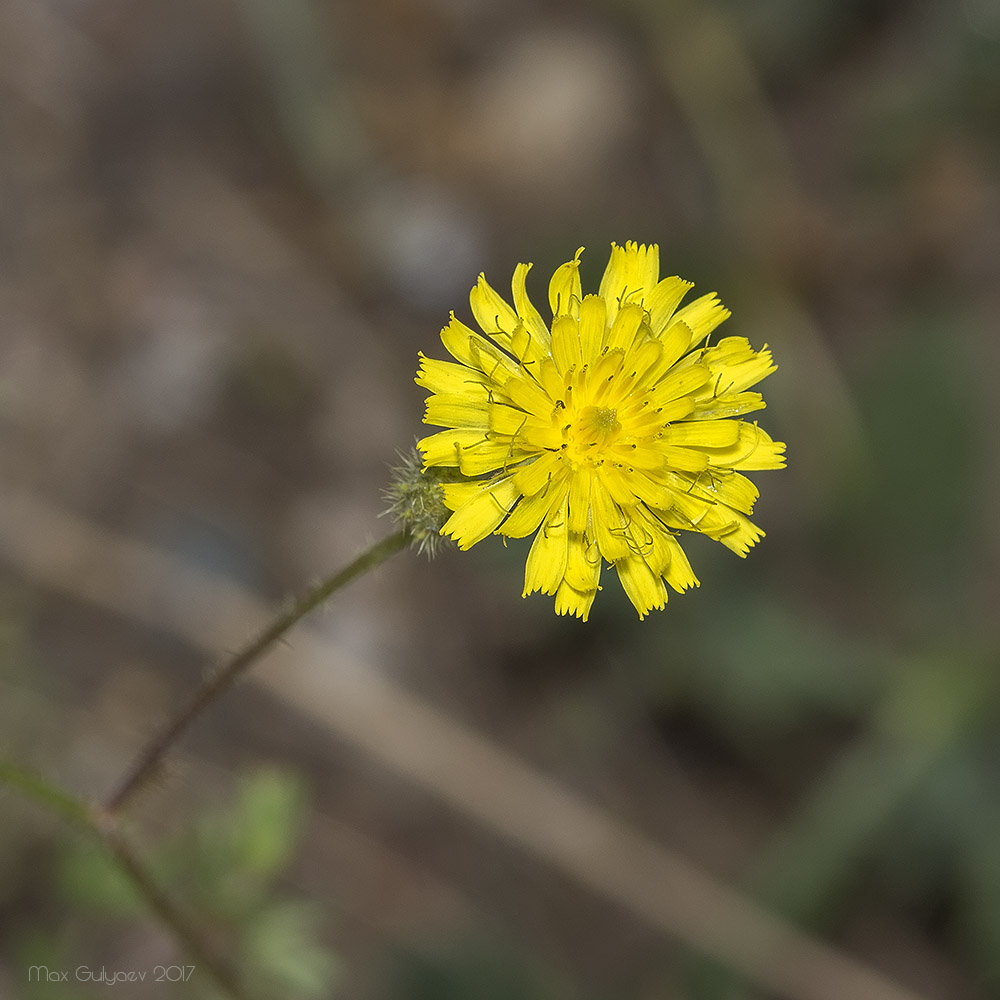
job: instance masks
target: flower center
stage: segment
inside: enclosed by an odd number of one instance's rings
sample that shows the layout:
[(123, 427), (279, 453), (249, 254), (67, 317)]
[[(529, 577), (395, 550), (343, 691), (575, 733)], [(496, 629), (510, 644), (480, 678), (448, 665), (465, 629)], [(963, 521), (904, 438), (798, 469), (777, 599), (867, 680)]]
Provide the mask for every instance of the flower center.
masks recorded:
[(616, 409), (589, 405), (582, 408), (576, 419), (567, 431), (567, 441), (569, 457), (575, 461), (595, 461), (602, 457), (603, 450), (618, 438), (622, 428)]

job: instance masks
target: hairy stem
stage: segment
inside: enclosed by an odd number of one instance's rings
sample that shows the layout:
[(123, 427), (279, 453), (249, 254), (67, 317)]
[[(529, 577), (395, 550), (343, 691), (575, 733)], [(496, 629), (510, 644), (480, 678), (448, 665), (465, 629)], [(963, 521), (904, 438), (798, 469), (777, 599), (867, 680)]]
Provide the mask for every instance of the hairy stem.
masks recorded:
[(96, 815), (95, 824), (106, 848), (118, 867), (129, 879), (150, 910), (192, 959), (199, 971), (203, 970), (225, 994), (237, 1000), (248, 1000), (249, 995), (243, 988), (235, 971), (207, 945), (201, 933), (194, 927), (172, 899), (159, 885), (121, 829), (115, 818), (100, 810)]
[(343, 568), (302, 594), (232, 656), (206, 678), (190, 699), (146, 746), (131, 769), (105, 804), (105, 811), (113, 817), (143, 787), (168, 752), (195, 719), (260, 658), (278, 642), (305, 616), (320, 605), (339, 589), (380, 564), (407, 544), (410, 537), (409, 531), (404, 528), (376, 543)]

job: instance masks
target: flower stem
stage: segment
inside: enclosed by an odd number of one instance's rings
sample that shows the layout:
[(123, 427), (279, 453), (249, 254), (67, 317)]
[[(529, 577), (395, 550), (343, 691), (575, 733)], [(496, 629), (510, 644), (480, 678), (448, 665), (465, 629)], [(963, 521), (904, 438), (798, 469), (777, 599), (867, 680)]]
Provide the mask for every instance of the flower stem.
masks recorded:
[(119, 868), (128, 878), (161, 924), (169, 930), (175, 939), (187, 952), (197, 967), (202, 968), (225, 994), (237, 1000), (247, 1000), (248, 996), (234, 970), (208, 948), (200, 935), (170, 897), (158, 884), (120, 828), (114, 816), (98, 814), (97, 825), (105, 847)]
[(373, 545), (349, 564), (303, 593), (215, 671), (209, 674), (190, 699), (148, 744), (117, 789), (107, 800), (103, 809), (111, 816), (116, 815), (145, 784), (174, 744), (198, 716), (303, 618), (339, 589), (380, 564), (407, 544), (411, 533), (403, 528)]

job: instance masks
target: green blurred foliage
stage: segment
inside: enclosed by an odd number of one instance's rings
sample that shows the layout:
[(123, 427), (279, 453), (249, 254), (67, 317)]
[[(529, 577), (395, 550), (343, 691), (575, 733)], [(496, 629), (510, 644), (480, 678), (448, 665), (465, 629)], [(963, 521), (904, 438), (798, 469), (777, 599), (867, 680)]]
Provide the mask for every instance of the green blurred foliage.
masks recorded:
[[(318, 903), (285, 898), (277, 882), (294, 857), (301, 834), (307, 803), (303, 782), (289, 772), (267, 769), (240, 778), (232, 806), (196, 818), (189, 828), (148, 850), (148, 863), (155, 878), (199, 927), (211, 929), (211, 939), (227, 954), (237, 957), (242, 977), (256, 995), (303, 1000), (329, 996), (337, 981), (339, 961), (321, 942), (325, 915)], [(93, 933), (120, 931), (152, 919), (144, 902), (96, 840), (81, 835), (63, 840), (57, 847), (53, 878), (54, 894), (65, 909), (18, 931), (14, 946), (22, 969), (36, 963), (62, 969), (92, 961), (93, 950), (86, 947)], [(216, 995), (198, 976), (172, 988), (177, 996)], [(30, 1000), (43, 1000), (51, 995), (45, 985), (25, 995)], [(91, 914), (99, 921), (94, 927), (79, 919)], [(79, 997), (96, 995), (77, 986)], [(73, 920), (60, 919), (63, 911), (76, 915)]]

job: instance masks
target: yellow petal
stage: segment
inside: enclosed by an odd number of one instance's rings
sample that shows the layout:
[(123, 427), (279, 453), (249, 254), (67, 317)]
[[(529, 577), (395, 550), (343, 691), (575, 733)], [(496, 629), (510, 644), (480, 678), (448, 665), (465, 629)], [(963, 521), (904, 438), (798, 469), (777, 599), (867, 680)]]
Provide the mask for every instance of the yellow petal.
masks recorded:
[(665, 444), (677, 446), (726, 448), (735, 444), (739, 438), (740, 422), (728, 420), (716, 420), (712, 421), (693, 421), (671, 424), (663, 429), (660, 439)]
[(549, 302), (554, 317), (566, 314), (579, 315), (580, 300), (582, 299), (582, 287), (579, 274), (580, 256), (584, 248), (580, 247), (576, 252), (574, 259), (560, 266), (553, 275), (549, 287)]
[(488, 342), (483, 337), (479, 336), (469, 342), (469, 351), (475, 362), (475, 366), (485, 374), (493, 386), (502, 389), (506, 382), (520, 374), (522, 370), (519, 365), (498, 348)]
[(700, 583), (692, 569), (682, 546), (673, 536), (667, 534), (665, 543), (671, 550), (671, 557), (668, 565), (662, 574), (668, 584), (677, 592), (681, 593), (693, 586), (700, 586)]
[(765, 536), (765, 532), (740, 513), (734, 511), (729, 526), (714, 537), (741, 557), (745, 557), (749, 551), (759, 540)]
[(523, 597), (537, 590), (547, 594), (555, 594), (564, 577), (568, 558), (568, 526), (566, 520), (566, 506), (565, 501), (545, 521), (534, 538), (526, 563)]
[(560, 429), (552, 421), (551, 417), (541, 418), (515, 407), (498, 403), (487, 404), (488, 424), (491, 435), (506, 436), (513, 439), (518, 445), (526, 450), (535, 452), (545, 449), (558, 449), (563, 441)]
[(647, 336), (639, 338), (629, 358), (630, 366), (637, 372), (638, 378), (636, 385), (638, 389), (653, 384), (654, 380), (651, 376), (660, 366), (664, 351), (663, 344), (659, 340)]
[(480, 273), (476, 286), (470, 291), (470, 305), (477, 322), (484, 332), (503, 341), (506, 336), (506, 347), (509, 343), (509, 339), (518, 323), (518, 316), (502, 296), (493, 289), (486, 280), (485, 275)]
[(600, 356), (605, 343), (607, 307), (604, 299), (596, 295), (588, 295), (583, 298), (580, 309), (580, 315), (579, 336), (581, 344), (582, 359), (587, 363), (594, 364)]
[(568, 508), (569, 528), (571, 532), (581, 534), (587, 530), (589, 520), (593, 472), (592, 468), (582, 467), (576, 472), (571, 474), (569, 482), (569, 504)]
[[(668, 508), (674, 503), (674, 489), (663, 481), (662, 477), (639, 472), (634, 472), (624, 478), (631, 495), (631, 501), (633, 505), (641, 501), (654, 508)], [(603, 477), (606, 485), (608, 482), (608, 477)]]
[(591, 370), (589, 383), (591, 395), (590, 403), (595, 406), (605, 405), (607, 398), (615, 392), (615, 382), (620, 378), (625, 357), (624, 351), (616, 349), (603, 354)]
[(520, 317), (531, 336), (543, 345), (547, 346), (549, 342), (549, 330), (537, 309), (530, 300), (526, 290), (526, 278), (532, 264), (519, 263), (515, 269), (512, 281), (512, 292), (515, 309)]
[(632, 513), (632, 521), (629, 527), (629, 534), (632, 542), (631, 549), (632, 554), (641, 554), (652, 572), (656, 575), (662, 575), (669, 566), (673, 557), (673, 550), (668, 544), (671, 537), (668, 529), (650, 509), (638, 505)]
[(608, 453), (611, 458), (625, 466), (626, 470), (630, 473), (637, 469), (647, 471), (662, 469), (666, 463), (664, 457), (664, 449), (659, 446), (629, 444), (622, 443), (615, 445), (608, 449)]
[[(692, 401), (692, 419), (718, 419), (744, 415), (767, 407), (760, 393), (754, 392), (738, 392), (715, 396), (699, 400), (696, 394)], [(706, 391), (704, 386), (698, 393)]]
[[(533, 379), (518, 377), (510, 380), (503, 386), (503, 391), (516, 406), (539, 417), (551, 417), (555, 403)], [(562, 386), (560, 381), (559, 386), (561, 391)]]
[(692, 364), (681, 368), (675, 367), (660, 381), (652, 391), (650, 396), (651, 404), (657, 406), (661, 406), (676, 398), (690, 394), (708, 381), (710, 373), (707, 367), (697, 364)]
[(683, 396), (659, 407), (643, 406), (643, 402), (648, 404), (648, 400), (639, 400), (638, 404), (621, 416), (623, 427), (627, 428), (629, 437), (640, 438), (654, 434), (669, 422), (679, 420), (689, 415), (694, 408), (694, 400), (689, 396)]
[(487, 403), (478, 401), (462, 395), (432, 395), (426, 400), (425, 423), (448, 427), (478, 428), (485, 430), (488, 425)]
[(450, 322), (441, 332), (441, 340), (445, 347), (456, 359), (469, 367), (484, 373), (496, 385), (502, 386), (508, 379), (517, 375), (519, 371), (517, 364), (510, 358), (480, 335), (456, 319), (453, 313)]
[(560, 373), (565, 376), (572, 367), (581, 367), (582, 361), (579, 321), (576, 317), (569, 315), (560, 315), (554, 319), (552, 327), (552, 356)]
[(693, 448), (667, 446), (662, 449), (664, 456), (665, 464), (671, 469), (690, 472), (698, 472), (707, 468), (710, 460), (702, 450)]
[(676, 313), (673, 322), (685, 322), (692, 332), (692, 337), (688, 349), (699, 343), (720, 324), (731, 315), (730, 311), (719, 301), (716, 293), (712, 292), (700, 297)]
[(562, 478), (558, 475), (560, 468), (560, 456), (552, 453), (546, 453), (533, 461), (520, 467), (515, 474), (515, 478), (519, 492), (526, 496), (531, 496), (543, 489), (553, 478)]
[(446, 505), (450, 506), (454, 503), (462, 501), (442, 528), (442, 533), (455, 539), (461, 549), (466, 550), (494, 531), (520, 496), (510, 476), (481, 488), (470, 498), (466, 487), (470, 484), (444, 484), (442, 488), (444, 492)]
[(572, 615), (581, 619), (587, 621), (598, 588), (585, 592), (577, 591), (564, 581), (559, 587), (556, 593), (555, 610), (556, 615)]
[(620, 560), (615, 564), (623, 589), (638, 612), (641, 620), (652, 610), (665, 608), (667, 600), (667, 593), (662, 579), (652, 571), (641, 555), (635, 554)]
[(457, 430), (453, 429), (439, 432), (424, 438), (417, 443), (417, 447), (423, 454), (425, 468), (436, 466), (459, 466), (461, 452), (466, 448), (487, 441), (482, 430)]
[(758, 382), (776, 370), (770, 352), (766, 347), (758, 352), (753, 351), (746, 338), (738, 337), (726, 338), (714, 347), (706, 349), (702, 355), (701, 362), (709, 367), (712, 372), (712, 385), (714, 395), (739, 392)]
[(434, 393), (452, 394), (457, 393), (468, 393), (478, 398), (486, 393), (486, 378), (482, 373), (461, 364), (428, 358), (420, 353), (420, 366), (414, 382)]
[(504, 343), (505, 348), (522, 364), (536, 362), (547, 355), (548, 351), (547, 345), (539, 343), (537, 339), (532, 338), (522, 321), (518, 320), (514, 330), (509, 339), (509, 343)]
[(595, 476), (592, 487), (591, 502), (593, 512), (592, 523), (592, 530), (601, 555), (607, 562), (614, 562), (628, 554), (630, 550), (624, 533), (629, 521), (625, 513), (612, 499), (605, 486), (601, 476)]
[(517, 447), (508, 439), (496, 440), (484, 439), (461, 450), (459, 454), (459, 468), (464, 476), (477, 476), (507, 468), (524, 459), (529, 453)]
[(586, 621), (597, 592), (600, 588), (599, 584), (602, 564), (601, 556), (595, 543), (589, 541), (582, 536), (570, 531), (569, 536), (567, 565), (564, 577), (556, 593), (555, 610), (558, 615), (574, 615)]
[(644, 303), (650, 314), (650, 324), (653, 334), (658, 337), (665, 332), (667, 324), (685, 295), (693, 287), (693, 283), (682, 279), (676, 275), (659, 281), (647, 297)]
[(687, 494), (675, 491), (673, 508), (663, 514), (665, 520), (685, 529), (697, 531), (713, 539), (721, 542), (742, 557), (760, 538), (764, 537), (764, 532), (743, 515), (720, 503), (704, 503)]
[(532, 368), (531, 375), (552, 401), (553, 406), (564, 397), (565, 389), (565, 383), (557, 368), (553, 359), (549, 357), (539, 365)]
[(621, 349), (628, 353), (639, 335), (645, 319), (645, 314), (641, 306), (634, 303), (623, 305), (618, 311), (608, 334), (607, 344), (610, 349)]
[(773, 441), (768, 434), (755, 423), (736, 421), (739, 430), (737, 442), (731, 446), (707, 451), (710, 464), (749, 471), (785, 468), (785, 443)]
[(507, 435), (511, 436), (519, 434), (524, 427), (529, 415), (519, 408), (499, 403), (490, 403), (484, 408), (488, 416), (488, 427), (490, 431), (500, 435)]
[(702, 477), (701, 485), (705, 492), (728, 506), (745, 514), (751, 514), (755, 503), (759, 496), (758, 488), (747, 478), (729, 469), (724, 472), (714, 472)]
[(484, 490), (484, 482), (478, 482), (452, 483), (442, 484), (445, 506), (450, 510), (454, 511), (480, 495)]
[(569, 533), (567, 563), (564, 579), (574, 590), (582, 593), (595, 592), (598, 588), (602, 563), (601, 556), (596, 543), (589, 541), (584, 535), (574, 532), (571, 527)]
[(608, 321), (612, 322), (621, 307), (630, 302), (639, 305), (644, 305), (646, 296), (651, 294), (659, 276), (659, 253), (657, 244), (646, 246), (630, 241), (623, 247), (612, 243), (611, 255), (600, 285), (599, 293), (608, 303)]
[(550, 514), (564, 503), (569, 485), (563, 482), (558, 484), (553, 483), (550, 488), (543, 489), (531, 497), (522, 497), (509, 516), (497, 530), (502, 534), (509, 537), (525, 537), (533, 533)]
[(685, 322), (675, 319), (664, 333), (660, 340), (663, 345), (663, 356), (660, 362), (658, 375), (662, 375), (684, 355), (689, 349), (694, 336), (690, 328)]
[(457, 467), (466, 476), (477, 476), (514, 464), (525, 459), (530, 453), (514, 445), (510, 439), (492, 440), (483, 431), (475, 429), (455, 429), (443, 431), (420, 440), (417, 446), (424, 454), (424, 467), (445, 466)]

